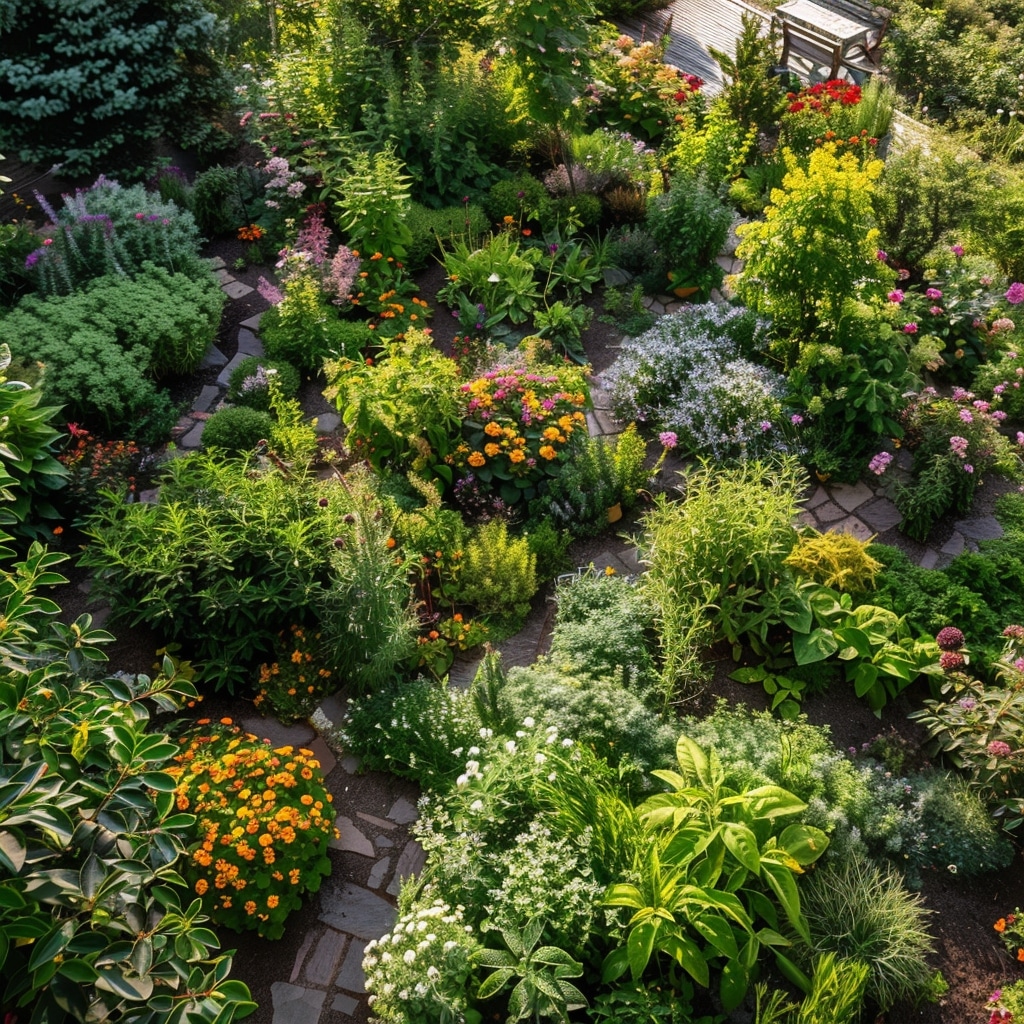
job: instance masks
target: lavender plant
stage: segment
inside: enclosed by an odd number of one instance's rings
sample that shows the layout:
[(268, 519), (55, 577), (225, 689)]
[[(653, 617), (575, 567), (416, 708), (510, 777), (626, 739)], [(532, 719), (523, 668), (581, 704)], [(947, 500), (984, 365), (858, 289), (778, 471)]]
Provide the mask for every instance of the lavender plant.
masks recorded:
[(623, 345), (622, 354), (606, 374), (616, 416), (624, 422), (636, 421), (650, 430), (674, 432), (684, 450), (724, 460), (743, 460), (799, 450), (792, 420), (784, 411), (786, 379), (744, 357), (758, 348), (769, 325), (746, 310), (707, 303), (662, 318), (649, 331)]

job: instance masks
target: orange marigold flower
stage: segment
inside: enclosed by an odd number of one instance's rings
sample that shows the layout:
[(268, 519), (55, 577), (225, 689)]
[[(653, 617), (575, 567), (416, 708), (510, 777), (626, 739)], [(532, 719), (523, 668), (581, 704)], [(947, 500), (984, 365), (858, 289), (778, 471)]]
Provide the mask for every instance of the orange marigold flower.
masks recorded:
[(204, 878), (199, 878), (195, 884), (195, 891), (200, 895), (204, 895), (208, 890), (209, 886), (208, 881)]
[(388, 549), (393, 549), (396, 545), (396, 539), (390, 536), (387, 540), (386, 545)]
[(554, 448), (549, 445), (544, 445), (539, 449), (538, 454), (545, 459), (550, 461), (557, 457), (557, 453)]
[(1017, 960), (1023, 962), (1024, 962), (1024, 948), (1019, 948), (1017, 955)]
[(280, 898), (276, 895), (270, 895), (267, 899), (267, 904), (268, 908), (272, 909), (276, 908), (279, 904)]
[(995, 930), (999, 933), (1004, 932), (1006, 927), (1007, 922), (1004, 918), (1000, 918), (993, 926)]
[(526, 457), (525, 453), (520, 449), (513, 449), (509, 454), (510, 461), (517, 463), (524, 461)]
[(491, 419), (485, 426), (484, 429), (485, 434), (492, 437), (499, 436), (503, 433), (503, 429), (498, 423)]
[(489, 442), (484, 447), (484, 452), (487, 456), (492, 457), (498, 455), (501, 449), (499, 445), (493, 442)]
[(474, 451), (467, 459), (468, 464), (474, 468), (482, 466), (486, 463), (486, 459), (482, 453), (478, 451)]
[(258, 841), (260, 846), (266, 847), (273, 843), (273, 837), (266, 833), (260, 835)]
[(300, 801), (303, 805), (308, 806), (313, 804), (313, 797), (308, 794), (304, 794), (300, 797)]
[(244, 908), (247, 914), (251, 915), (255, 913), (257, 908), (255, 901), (250, 900), (244, 904)]

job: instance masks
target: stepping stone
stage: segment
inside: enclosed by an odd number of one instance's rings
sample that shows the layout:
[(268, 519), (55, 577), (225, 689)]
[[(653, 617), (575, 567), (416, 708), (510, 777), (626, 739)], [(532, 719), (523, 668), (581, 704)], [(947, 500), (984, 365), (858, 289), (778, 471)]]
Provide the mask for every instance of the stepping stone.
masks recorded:
[(263, 313), (261, 312), (242, 321), (240, 326), (248, 329), (254, 332), (258, 330)]
[(287, 983), (276, 982), (271, 985), (273, 1011), (272, 1024), (307, 1024), (317, 1020), (326, 997), (326, 992), (313, 990)]
[(336, 727), (340, 725), (345, 717), (347, 712), (347, 700), (336, 694), (332, 694), (322, 701), (318, 710), (331, 723)]
[(335, 997), (331, 1005), (331, 1010), (351, 1017), (359, 1006), (358, 1000), (350, 996), (338, 993)]
[[(331, 927), (365, 940), (379, 937), (392, 928), (397, 916), (397, 911), (393, 905), (368, 889), (350, 883), (346, 883), (322, 893), (319, 920)], [(350, 948), (349, 957), (353, 956), (353, 948)]]
[(629, 575), (636, 575), (646, 571), (645, 567), (639, 562), (636, 549), (631, 546), (624, 549), (618, 553), (617, 557), (624, 565)]
[(222, 267), (215, 269), (214, 273), (219, 283), (223, 286), (235, 281), (236, 280), (226, 268)]
[(367, 884), (368, 888), (375, 890), (379, 889), (385, 878), (391, 862), (390, 856), (386, 856), (376, 862), (371, 870)]
[(395, 823), (363, 812), (357, 812), (357, 817), (369, 823), (386, 830), (393, 830), (398, 827)]
[(595, 411), (591, 410), (586, 410), (585, 415), (588, 435), (595, 438), (601, 434), (601, 428), (596, 418)]
[(1004, 532), (1002, 527), (994, 516), (987, 515), (956, 522), (955, 529), (967, 538), (975, 541), (997, 539), (1003, 536)]
[(205, 385), (193, 403), (192, 412), (208, 412), (213, 403), (220, 397), (220, 389), (211, 385)]
[(465, 655), (457, 656), (449, 670), (448, 677), (449, 688), (467, 690), (471, 685), (475, 677), (483, 655), (472, 651), (472, 656)]
[(814, 509), (814, 514), (819, 523), (826, 524), (836, 522), (844, 518), (848, 514), (834, 502), (829, 501)]
[(355, 755), (350, 754), (343, 757), (341, 762), (343, 770), (348, 774), (353, 775), (359, 772), (361, 765), (361, 758)]
[(215, 271), (224, 268), (226, 265), (224, 260), (220, 257), (210, 257), (206, 259), (211, 269)]
[(873, 536), (872, 532), (858, 517), (850, 516), (829, 528), (831, 532), (843, 533), (849, 535), (862, 542), (866, 542)]
[(239, 332), (239, 351), (246, 355), (254, 355), (258, 357), (263, 355), (263, 342), (258, 339), (252, 332), (242, 328)]
[(341, 422), (340, 414), (328, 412), (319, 414), (312, 421), (319, 435), (335, 434)]
[(396, 865), (394, 876), (386, 891), (391, 895), (398, 896), (402, 879), (414, 876), (421, 871), (426, 861), (426, 853), (416, 840), (410, 840), (403, 849)]
[(229, 298), (233, 300), (238, 299), (253, 292), (254, 289), (243, 283), (233, 279), (232, 281), (222, 286), (222, 289)]
[(326, 987), (330, 985), (337, 969), (338, 964), (349, 941), (349, 937), (341, 932), (328, 928), (317, 943), (314, 952), (305, 968), (305, 978), (309, 983), (319, 986)]
[(200, 420), (180, 439), (179, 443), (182, 448), (189, 449), (195, 449), (200, 448), (206, 421)]
[(812, 496), (805, 502), (805, 508), (813, 510), (829, 500), (829, 495), (827, 489), (820, 485), (818, 485)]
[(93, 628), (101, 628), (109, 618), (112, 612), (111, 606), (107, 605), (98, 608), (91, 612)]
[[(365, 949), (367, 942), (353, 942), (349, 950), (335, 983), (337, 987), (345, 989), (350, 992), (365, 993), (365, 976), (362, 965)], [(376, 938), (385, 933), (381, 932)]]
[(138, 492), (138, 501), (141, 503), (154, 504), (158, 502), (159, 498), (159, 488), (150, 488)]
[(852, 512), (874, 497), (874, 492), (862, 480), (853, 485), (845, 484), (836, 484), (831, 489), (832, 500), (848, 512)]
[(902, 517), (894, 503), (885, 497), (878, 497), (873, 500), (858, 510), (858, 516), (877, 533), (883, 533), (896, 526), (902, 521)]
[(231, 376), (233, 372), (247, 357), (244, 353), (238, 352), (222, 370), (217, 379), (217, 384), (221, 387), (226, 389), (229, 385)]
[(351, 819), (340, 814), (335, 821), (335, 825), (340, 833), (339, 838), (329, 841), (329, 847), (333, 849), (351, 852), (368, 857), (373, 857), (375, 853), (373, 845), (369, 839), (355, 827)]
[(935, 568), (939, 560), (939, 554), (934, 548), (928, 548), (920, 559), (919, 564), (923, 569), (931, 569)]
[(336, 765), (337, 759), (321, 736), (316, 736), (309, 745), (309, 747), (320, 764), (320, 768), (324, 777), (330, 774)]
[(414, 804), (404, 797), (400, 797), (393, 805), (386, 816), (390, 820), (399, 824), (410, 824), (418, 819), (418, 811)]
[(802, 525), (814, 529), (817, 527), (817, 522), (812, 511), (808, 510), (802, 510), (796, 517), (797, 522)]
[(207, 350), (200, 364), (200, 369), (222, 368), (228, 361), (226, 356), (215, 345), (211, 344)]
[(313, 932), (308, 932), (296, 955), (289, 981), (293, 984), (298, 977), (305, 957), (312, 945), (314, 938)]
[(285, 724), (274, 718), (266, 718), (256, 715), (239, 718), (239, 724), (247, 731), (260, 738), (269, 740), (275, 747), (290, 746), (297, 748), (307, 747), (314, 737), (314, 733), (308, 723)]
[(385, 836), (379, 836), (375, 838), (374, 842), (377, 847), (384, 849), (394, 847), (394, 842), (389, 838)]
[(955, 557), (962, 553), (965, 548), (965, 538), (960, 532), (954, 532), (948, 541), (944, 544), (940, 550), (942, 554), (948, 555)]
[[(594, 558), (593, 563), (595, 569), (599, 574), (614, 575), (630, 575), (632, 570), (612, 552), (607, 550), (602, 552)], [(613, 570), (612, 574), (605, 571), (609, 568)]]
[(243, 353), (247, 356), (251, 356), (260, 357), (264, 355), (264, 347), (262, 342), (252, 331), (245, 328), (240, 328), (238, 336), (238, 352)]

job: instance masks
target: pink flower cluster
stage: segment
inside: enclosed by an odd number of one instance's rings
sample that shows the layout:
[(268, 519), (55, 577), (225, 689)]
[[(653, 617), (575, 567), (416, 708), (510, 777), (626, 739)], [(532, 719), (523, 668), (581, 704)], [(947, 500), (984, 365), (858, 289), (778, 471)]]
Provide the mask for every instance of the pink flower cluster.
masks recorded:
[(870, 460), (868, 469), (876, 475), (882, 475), (893, 460), (893, 454), (884, 451), (877, 454)]

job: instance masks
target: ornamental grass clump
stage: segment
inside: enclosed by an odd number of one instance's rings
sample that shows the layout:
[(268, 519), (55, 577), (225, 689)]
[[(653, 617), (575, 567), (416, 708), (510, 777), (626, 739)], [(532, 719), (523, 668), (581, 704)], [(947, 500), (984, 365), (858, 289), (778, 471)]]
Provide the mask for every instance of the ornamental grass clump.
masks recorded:
[[(278, 748), (243, 731), (225, 717), (218, 725), (182, 736), (175, 766), (166, 770), (177, 779), (176, 802), (179, 810), (195, 814), (199, 839), (192, 845), (184, 872), (188, 885), (200, 897), (213, 922), (238, 931), (256, 930), (267, 939), (280, 938), (288, 914), (300, 907), (302, 893), (317, 891), (332, 867), (327, 853), (329, 840), (337, 838), (331, 794), (326, 791), (319, 764), (310, 750), (288, 746)], [(209, 719), (198, 722), (199, 727), (211, 727)]]

